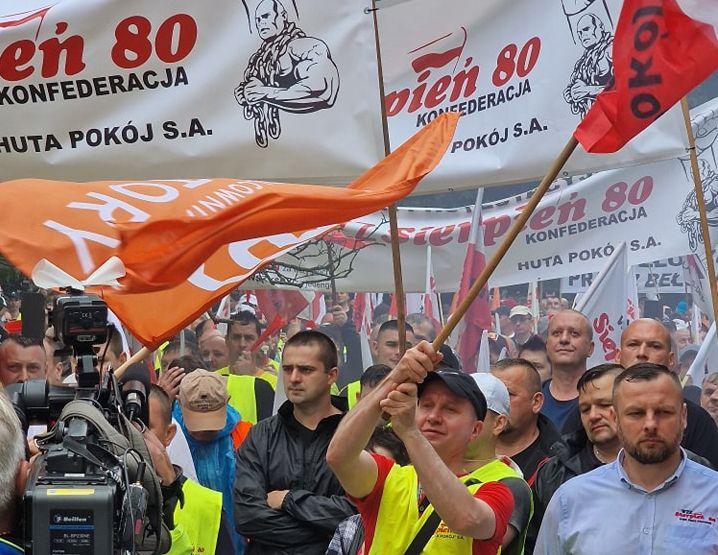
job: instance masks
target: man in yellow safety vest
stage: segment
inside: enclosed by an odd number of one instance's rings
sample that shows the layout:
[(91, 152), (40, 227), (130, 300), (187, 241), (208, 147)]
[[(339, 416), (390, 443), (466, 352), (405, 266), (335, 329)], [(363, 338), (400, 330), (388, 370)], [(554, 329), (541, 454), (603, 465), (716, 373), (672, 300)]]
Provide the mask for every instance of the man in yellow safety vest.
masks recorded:
[[(364, 552), (368, 554), (392, 553), (459, 554), (495, 554), (499, 552), (514, 505), (510, 490), (498, 480), (515, 472), (500, 460), (466, 460), (467, 447), (479, 437), (487, 410), (486, 399), (474, 380), (466, 374), (450, 370), (433, 371), (442, 358), (428, 342), (423, 342), (407, 351), (386, 379), (345, 416), (334, 436), (327, 452), (327, 461), (349, 496), (356, 503), (366, 527)], [(367, 453), (364, 448), (382, 411), (391, 417), (392, 428), (405, 444), (412, 464), (402, 467), (381, 455)]]
[[(237, 551), (231, 523), (223, 510), (222, 493), (207, 488), (189, 478), (180, 476), (181, 488), (184, 500), (175, 506), (174, 513), (175, 528), (172, 532), (173, 544), (169, 554), (187, 553), (187, 544), (191, 545), (191, 554), (214, 555), (234, 555)], [(177, 431), (177, 427), (172, 421), (172, 401), (163, 389), (156, 385), (151, 385), (149, 397), (149, 428), (165, 447), (169, 445)]]

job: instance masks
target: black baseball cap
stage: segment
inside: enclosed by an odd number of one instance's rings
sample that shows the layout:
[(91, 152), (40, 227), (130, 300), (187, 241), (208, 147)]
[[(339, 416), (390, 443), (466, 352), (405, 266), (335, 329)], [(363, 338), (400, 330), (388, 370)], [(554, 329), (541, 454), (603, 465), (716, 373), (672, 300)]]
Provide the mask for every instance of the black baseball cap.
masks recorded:
[[(454, 371), (461, 371), (461, 365), (458, 357), (451, 347), (446, 344), (442, 344), (439, 349), (439, 352), (443, 355), (442, 364), (450, 368), (445, 368), (446, 369), (450, 369)], [(437, 368), (438, 370), (445, 369), (443, 368)]]
[(437, 370), (429, 373), (423, 382), (418, 387), (418, 394), (420, 398), (424, 389), (429, 384), (439, 380), (443, 382), (449, 389), (453, 393), (470, 401), (475, 410), (478, 420), (484, 421), (487, 411), (487, 406), (486, 399), (473, 378), (468, 374), (451, 369), (442, 369), (441, 364)]

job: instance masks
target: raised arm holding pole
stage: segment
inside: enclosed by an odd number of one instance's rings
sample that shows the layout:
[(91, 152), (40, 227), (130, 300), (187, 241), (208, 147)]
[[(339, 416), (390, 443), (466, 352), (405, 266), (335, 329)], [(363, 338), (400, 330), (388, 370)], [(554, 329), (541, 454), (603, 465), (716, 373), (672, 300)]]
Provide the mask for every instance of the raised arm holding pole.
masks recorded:
[(559, 173), (578, 144), (575, 138), (571, 137), (551, 166), (524, 208), (514, 221), (505, 238), (488, 261), (485, 267), (471, 287), (467, 295), (452, 314), (434, 341), (433, 346), (436, 351), (444, 343), (461, 319), (473, 301), (478, 295), (517, 237)]

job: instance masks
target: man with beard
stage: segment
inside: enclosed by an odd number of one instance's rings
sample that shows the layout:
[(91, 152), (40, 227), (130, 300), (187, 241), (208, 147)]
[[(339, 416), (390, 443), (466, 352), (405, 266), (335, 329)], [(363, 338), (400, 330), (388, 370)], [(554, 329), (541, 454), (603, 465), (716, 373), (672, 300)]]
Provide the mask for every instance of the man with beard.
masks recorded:
[(563, 93), (564, 99), (571, 107), (571, 112), (584, 117), (594, 102), (598, 94), (613, 80), (613, 64), (611, 55), (613, 40), (611, 33), (605, 30), (603, 22), (594, 14), (589, 13), (580, 18), (576, 26), (577, 35), (585, 50), (575, 65), (569, 83)]
[(277, 139), (281, 133), (279, 110), (297, 113), (308, 113), (332, 107), (336, 100), (339, 87), (339, 74), (328, 47), (322, 40), (308, 36), (293, 22), (288, 19), (287, 11), (279, 0), (262, 0), (255, 10), (255, 25), (258, 33), (263, 42), (259, 49), (251, 56), (244, 74), (244, 80), (235, 88), (235, 98), (244, 111), (244, 118), (254, 120), (255, 138), (258, 147), (268, 146), (268, 138)]
[[(663, 365), (672, 370), (675, 368), (675, 356), (671, 346), (671, 339), (668, 330), (658, 321), (647, 318), (642, 318), (634, 321), (622, 331), (619, 359), (620, 364), (627, 368), (637, 363), (648, 362)], [(696, 403), (684, 398), (687, 409), (687, 427), (683, 436), (682, 446), (703, 457), (707, 458), (714, 468), (718, 468), (718, 428), (709, 414)]]
[(680, 383), (676, 375), (664, 366), (650, 363), (638, 363), (617, 376), (614, 385), (612, 418), (616, 423), (619, 438), (623, 447), (614, 461), (568, 481), (558, 489), (548, 505), (538, 537), (534, 554), (650, 553), (657, 555), (681, 552), (695, 554), (716, 553), (716, 518), (718, 514), (718, 473), (688, 459), (680, 443), (686, 425), (687, 413)]

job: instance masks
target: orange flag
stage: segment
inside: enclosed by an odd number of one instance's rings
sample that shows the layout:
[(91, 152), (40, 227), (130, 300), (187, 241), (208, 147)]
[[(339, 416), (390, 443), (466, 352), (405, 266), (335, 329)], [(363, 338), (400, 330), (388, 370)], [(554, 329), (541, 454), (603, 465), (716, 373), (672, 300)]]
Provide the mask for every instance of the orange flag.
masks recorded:
[(0, 224), (0, 252), (26, 275), (41, 274), (40, 268), (58, 267), (72, 278), (92, 285), (109, 283), (106, 262), (115, 269), (124, 267), (125, 275), (116, 272), (119, 286), (96, 288), (119, 317), (145, 345), (153, 346), (172, 334), (268, 262), (307, 241), (319, 237), (333, 225), (376, 211), (409, 194), (420, 180), (438, 164), (452, 139), (458, 116), (445, 113), (346, 188), (216, 179), (72, 183), (25, 179), (0, 184), (0, 204), (4, 207)]

